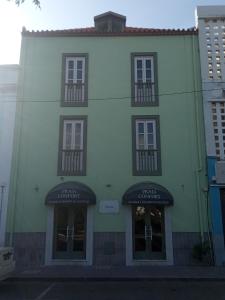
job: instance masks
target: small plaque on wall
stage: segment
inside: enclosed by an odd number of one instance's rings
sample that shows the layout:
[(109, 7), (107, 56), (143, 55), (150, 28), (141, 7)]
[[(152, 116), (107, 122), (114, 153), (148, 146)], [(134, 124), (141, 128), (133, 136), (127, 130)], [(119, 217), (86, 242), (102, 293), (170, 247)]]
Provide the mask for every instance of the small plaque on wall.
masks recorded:
[(109, 214), (115, 214), (119, 213), (119, 201), (117, 200), (102, 200), (104, 201), (100, 201), (99, 207), (99, 211), (100, 213)]

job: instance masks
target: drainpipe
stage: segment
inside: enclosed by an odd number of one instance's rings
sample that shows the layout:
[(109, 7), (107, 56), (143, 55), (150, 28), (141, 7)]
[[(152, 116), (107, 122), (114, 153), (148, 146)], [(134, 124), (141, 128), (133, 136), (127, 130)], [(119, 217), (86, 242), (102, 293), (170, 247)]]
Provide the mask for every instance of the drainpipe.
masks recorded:
[(194, 91), (194, 97), (195, 101), (194, 106), (194, 114), (196, 133), (197, 154), (197, 163), (198, 167), (195, 173), (197, 185), (197, 200), (198, 208), (199, 220), (201, 239), (202, 244), (204, 241), (204, 234), (203, 217), (202, 213), (201, 194), (201, 188), (200, 175), (203, 169), (202, 162), (202, 156), (200, 138), (201, 130), (200, 132), (199, 115), (199, 109), (197, 93), (198, 88), (197, 87), (196, 81), (198, 80), (196, 74), (197, 74), (196, 65), (196, 61), (195, 48), (196, 50), (195, 43), (195, 37), (196, 36), (192, 35), (192, 62), (194, 73), (193, 79)]

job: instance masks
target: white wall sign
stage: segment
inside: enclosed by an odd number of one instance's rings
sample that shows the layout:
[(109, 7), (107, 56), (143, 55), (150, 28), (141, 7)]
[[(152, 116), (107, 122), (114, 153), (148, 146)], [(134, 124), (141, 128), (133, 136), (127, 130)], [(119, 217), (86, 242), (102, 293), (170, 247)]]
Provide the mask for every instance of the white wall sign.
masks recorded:
[(104, 201), (100, 201), (99, 207), (99, 211), (100, 213), (109, 214), (114, 214), (119, 213), (119, 201), (117, 200), (102, 200)]

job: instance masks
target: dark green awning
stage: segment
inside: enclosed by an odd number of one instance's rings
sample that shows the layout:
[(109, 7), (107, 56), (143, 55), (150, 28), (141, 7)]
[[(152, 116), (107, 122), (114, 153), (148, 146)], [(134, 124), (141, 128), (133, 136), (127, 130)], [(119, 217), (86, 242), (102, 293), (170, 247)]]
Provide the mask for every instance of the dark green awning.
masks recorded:
[(89, 205), (97, 203), (96, 202), (96, 197), (94, 193), (89, 187), (82, 183), (76, 182), (66, 182), (60, 184), (56, 186), (51, 190), (49, 192), (46, 197), (45, 202), (47, 205), (64, 204), (85, 204)]
[(149, 204), (173, 205), (173, 198), (171, 194), (170, 194), (168, 190), (160, 185), (150, 182), (141, 182), (143, 183), (139, 183), (132, 186), (127, 190), (123, 196), (123, 204), (133, 205), (144, 204), (146, 205)]

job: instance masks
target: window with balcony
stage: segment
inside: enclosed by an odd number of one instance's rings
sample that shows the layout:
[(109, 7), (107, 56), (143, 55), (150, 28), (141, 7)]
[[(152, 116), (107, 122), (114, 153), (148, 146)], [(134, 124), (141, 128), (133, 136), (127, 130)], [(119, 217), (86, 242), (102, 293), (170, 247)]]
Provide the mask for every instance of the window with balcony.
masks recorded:
[(88, 97), (87, 92), (87, 64), (88, 59), (87, 54), (76, 54), (72, 55), (68, 54), (63, 54), (63, 71), (62, 94), (62, 106), (87, 106), (88, 103), (87, 98)]
[(61, 117), (60, 124), (60, 133), (59, 150), (58, 171), (58, 175), (64, 175), (68, 176), (79, 175), (86, 175), (86, 147), (87, 125), (87, 118), (83, 116), (84, 117)]
[(157, 74), (156, 70), (157, 66), (157, 61), (156, 53), (143, 54), (132, 54), (132, 106), (154, 106), (158, 105), (158, 95)]
[(133, 116), (132, 124), (133, 128), (133, 175), (139, 175), (143, 176), (148, 175), (161, 175), (161, 164), (160, 149), (159, 126), (159, 116)]

